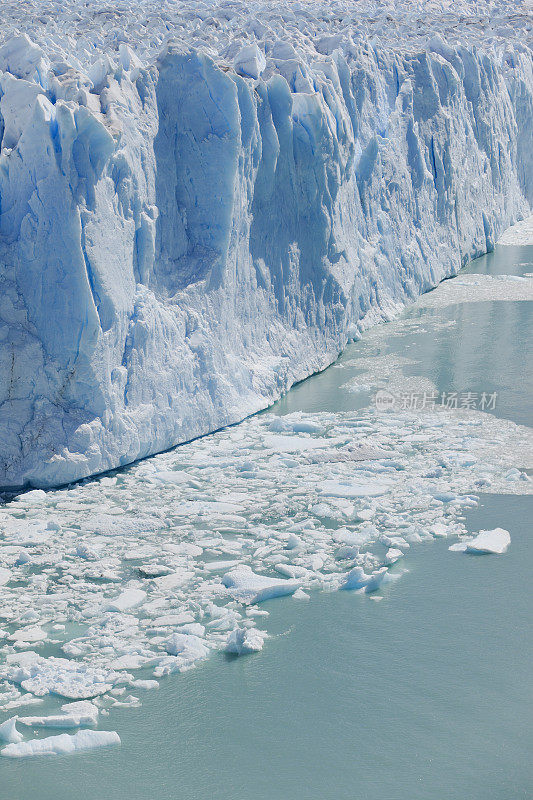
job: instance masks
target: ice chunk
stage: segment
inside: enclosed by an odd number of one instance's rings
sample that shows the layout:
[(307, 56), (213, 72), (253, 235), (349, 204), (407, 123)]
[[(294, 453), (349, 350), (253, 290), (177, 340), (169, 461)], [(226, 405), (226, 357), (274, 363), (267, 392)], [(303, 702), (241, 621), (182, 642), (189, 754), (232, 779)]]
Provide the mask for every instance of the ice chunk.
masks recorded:
[(301, 539), (295, 533), (291, 533), (288, 538), (285, 545), (285, 549), (291, 550), (296, 548), (301, 547), (302, 543)]
[(265, 445), (276, 452), (281, 453), (295, 453), (308, 450), (321, 449), (325, 446), (322, 438), (313, 438), (309, 436), (301, 435), (279, 435), (269, 434), (264, 437)]
[(98, 721), (99, 710), (94, 704), (87, 701), (80, 701), (62, 705), (63, 714), (59, 714), (44, 716), (34, 716), (18, 717), (20, 724), (30, 727), (71, 728), (83, 726), (96, 726)]
[(41, 641), (47, 638), (47, 633), (37, 626), (30, 626), (26, 627), (23, 627), (8, 636), (10, 641), (23, 642), (36, 642)]
[(364, 481), (340, 481), (328, 480), (324, 481), (321, 487), (322, 494), (332, 497), (344, 497), (348, 498), (361, 497), (375, 497), (385, 494), (390, 488), (390, 484), (386, 482), (372, 479)]
[(0, 586), (2, 586), (6, 584), (11, 579), (12, 575), (10, 570), (6, 568), (0, 567)]
[(383, 582), (388, 571), (386, 567), (381, 568), (371, 575), (366, 574), (361, 566), (355, 566), (348, 574), (341, 588), (353, 590), (363, 589), (367, 593), (375, 591), (379, 588)]
[(147, 690), (159, 688), (160, 684), (157, 680), (147, 679), (138, 679), (130, 682), (131, 686), (135, 688)]
[(266, 638), (266, 633), (255, 628), (237, 628), (229, 634), (226, 644), (226, 652), (238, 655), (246, 654), (259, 651), (263, 648), (264, 639)]
[(403, 557), (404, 553), (400, 550), (396, 548), (389, 548), (386, 555), (386, 563), (390, 564), (394, 563)]
[(275, 578), (256, 574), (248, 567), (244, 566), (226, 573), (221, 580), (234, 598), (244, 603), (251, 604), (261, 602), (269, 599), (292, 594), (299, 588), (299, 583), (295, 581)]
[(146, 592), (140, 589), (127, 589), (111, 601), (105, 605), (107, 611), (121, 612), (138, 606), (146, 599)]
[(39, 697), (51, 693), (75, 700), (95, 697), (109, 690), (119, 676), (110, 670), (98, 669), (77, 661), (54, 657), (44, 658), (33, 652), (29, 652), (15, 656), (8, 657), (8, 663), (5, 668), (5, 676), (9, 680), (19, 684), (25, 690)]
[(154, 583), (160, 591), (167, 592), (171, 591), (184, 584), (195, 575), (193, 571), (186, 569), (181, 569), (160, 577), (154, 578)]
[(37, 504), (46, 499), (46, 492), (41, 489), (36, 489), (34, 490), (28, 491), (16, 497), (15, 500), (18, 503), (26, 505), (30, 505)]
[(24, 742), (10, 744), (3, 748), (0, 753), (3, 757), (20, 758), (36, 755), (40, 756), (47, 755), (65, 755), (106, 746), (120, 744), (120, 736), (114, 731), (98, 731), (84, 730), (72, 735), (66, 734), (39, 739), (35, 739)]
[(76, 547), (75, 554), (79, 557), (85, 560), (97, 560), (99, 557), (99, 553), (93, 548), (86, 544), (82, 543)]
[(237, 73), (243, 76), (258, 79), (266, 66), (266, 60), (264, 55), (256, 44), (245, 46), (238, 52), (234, 59), (234, 66)]
[(450, 550), (475, 554), (501, 554), (505, 553), (509, 546), (511, 541), (510, 533), (506, 530), (501, 528), (497, 528), (492, 530), (481, 530), (475, 538), (461, 541), (449, 547)]
[(187, 660), (193, 661), (205, 658), (209, 654), (209, 649), (206, 645), (205, 640), (194, 634), (180, 633), (175, 633), (165, 641), (165, 650), (171, 655), (178, 655)]
[(168, 574), (173, 571), (170, 567), (160, 564), (149, 564), (147, 565), (139, 566), (137, 569), (140, 575), (145, 578), (154, 578), (163, 576)]
[(16, 727), (17, 717), (13, 717), (0, 724), (0, 740), (4, 742), (13, 743), (18, 743), (23, 740), (23, 736), (17, 731)]

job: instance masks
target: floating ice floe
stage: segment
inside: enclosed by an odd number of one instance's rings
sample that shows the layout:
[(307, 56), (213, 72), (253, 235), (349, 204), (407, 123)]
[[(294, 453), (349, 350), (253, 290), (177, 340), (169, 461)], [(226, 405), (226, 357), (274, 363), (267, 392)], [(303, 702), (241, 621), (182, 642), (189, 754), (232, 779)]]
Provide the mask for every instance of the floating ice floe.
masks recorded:
[(227, 587), (234, 598), (245, 603), (257, 603), (273, 598), (291, 595), (299, 588), (299, 583), (295, 581), (274, 578), (256, 574), (248, 567), (241, 567), (225, 574), (222, 579), (223, 585)]
[(511, 542), (511, 538), (509, 532), (501, 528), (490, 530), (480, 531), (478, 535), (472, 539), (468, 539), (455, 543), (449, 547), (450, 550), (475, 554), (502, 554), (506, 552)]
[(92, 668), (88, 665), (78, 661), (54, 657), (44, 658), (33, 652), (28, 652), (18, 655), (8, 655), (6, 665), (0, 668), (7, 679), (18, 684), (26, 691), (38, 697), (52, 693), (65, 698), (76, 699), (85, 699), (95, 697), (111, 689), (118, 675), (111, 670)]
[(106, 611), (113, 611), (120, 612), (125, 611), (140, 605), (146, 597), (146, 592), (140, 589), (128, 589), (106, 604)]
[[(378, 412), (372, 409), (357, 412), (275, 415), (265, 414), (139, 464), (116, 476), (49, 492), (33, 503), (12, 502), (0, 507), (0, 565), (12, 575), (2, 588), (0, 607), (0, 711), (8, 718), (27, 705), (21, 727), (93, 725), (96, 713), (140, 703), (129, 691), (151, 689), (161, 677), (191, 669), (217, 650), (256, 651), (265, 634), (254, 627), (260, 616), (267, 627), (268, 613), (256, 604), (282, 595), (305, 599), (313, 592), (350, 588), (365, 596), (379, 596), (399, 574), (398, 560), (420, 541), (456, 535), (467, 537), (463, 514), (482, 491), (511, 494), (532, 493), (532, 482), (524, 472), (533, 449), (532, 431), (478, 411)], [(310, 446), (276, 452), (271, 436), (312, 442)], [(186, 470), (188, 481), (158, 483), (147, 477)], [(78, 544), (89, 550), (96, 558), (79, 558)], [(65, 704), (65, 699), (92, 701), (88, 706)], [(46, 697), (46, 713), (34, 707)], [(21, 540), (28, 558), (19, 559)]]
[(9, 744), (0, 751), (1, 756), (13, 758), (23, 758), (33, 756), (68, 755), (79, 752), (107, 746), (120, 744), (120, 738), (117, 732), (111, 731), (101, 731), (83, 730), (71, 735), (65, 734), (39, 739), (34, 739), (22, 742)]
[(0, 741), (11, 743), (18, 743), (22, 741), (23, 737), (21, 733), (17, 731), (16, 724), (18, 717), (12, 717), (0, 724)]
[(367, 480), (345, 481), (336, 481), (328, 480), (324, 481), (321, 487), (321, 493), (326, 496), (335, 497), (357, 498), (358, 497), (376, 497), (385, 494), (390, 487), (390, 484), (369, 477)]
[(229, 634), (226, 645), (226, 652), (237, 655), (247, 654), (260, 651), (263, 647), (264, 641), (266, 637), (266, 633), (256, 628), (237, 628)]
[(99, 709), (93, 703), (86, 701), (79, 701), (62, 705), (61, 709), (63, 713), (54, 715), (36, 716), (21, 716), (17, 718), (18, 723), (30, 727), (37, 728), (41, 727), (62, 728), (74, 728), (82, 726), (96, 726), (98, 722)]
[(533, 278), (524, 276), (506, 275), (497, 275), (467, 274), (450, 281), (446, 281), (441, 284), (433, 291), (426, 294), (418, 300), (419, 307), (441, 308), (450, 305), (465, 303), (496, 301), (533, 301)]

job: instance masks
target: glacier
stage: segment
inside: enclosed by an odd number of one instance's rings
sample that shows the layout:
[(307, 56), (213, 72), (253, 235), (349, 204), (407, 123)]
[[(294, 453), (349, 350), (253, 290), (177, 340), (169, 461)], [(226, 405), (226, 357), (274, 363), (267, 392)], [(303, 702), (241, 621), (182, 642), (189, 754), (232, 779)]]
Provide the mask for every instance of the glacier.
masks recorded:
[(470, 259), (491, 249), (505, 228), (528, 215), (533, 205), (533, 112), (532, 7), (526, 2), (349, 2), (262, 4), (255, 2), (117, 2), (112, 9), (100, 0), (56, 2), (4, 3), (0, 55), (0, 488), (53, 487), (121, 466), (238, 421), (272, 403), (298, 381), (332, 363), (349, 340), (457, 272)]

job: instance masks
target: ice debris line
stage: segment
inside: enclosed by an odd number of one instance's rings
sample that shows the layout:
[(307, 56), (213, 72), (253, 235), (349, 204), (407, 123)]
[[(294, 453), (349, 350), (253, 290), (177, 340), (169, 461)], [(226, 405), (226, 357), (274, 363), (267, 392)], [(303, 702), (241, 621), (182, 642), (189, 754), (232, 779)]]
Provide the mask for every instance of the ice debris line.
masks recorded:
[(0, 486), (54, 486), (118, 466), (239, 420), (274, 401), (296, 381), (331, 363), (350, 338), (455, 272), (467, 259), (489, 250), (505, 228), (531, 211), (533, 191), (533, 82), (531, 39), (533, 16), (522, 2), (283, 2), (115, 2), (8, 2), (3, 2), (0, 51)]
[(146, 690), (157, 688), (164, 676), (185, 672), (220, 651), (239, 658), (262, 649), (268, 636), (268, 601), (283, 596), (286, 602), (302, 602), (311, 592), (344, 590), (373, 598), (404, 573), (405, 555), (420, 542), (451, 536), (457, 548), (475, 552), (505, 552), (510, 535), (500, 528), (471, 538), (465, 526), (464, 511), (477, 505), (479, 493), (532, 494), (533, 482), (522, 469), (533, 466), (533, 430), (478, 411), (377, 412), (373, 409), (349, 413), (261, 415), (110, 476), (52, 491), (32, 490), (0, 508), (0, 562), (3, 578), (0, 608), (0, 738), (5, 756), (74, 752), (83, 747), (115, 743), (113, 738), (77, 734), (73, 729), (96, 729), (114, 709), (138, 707)]

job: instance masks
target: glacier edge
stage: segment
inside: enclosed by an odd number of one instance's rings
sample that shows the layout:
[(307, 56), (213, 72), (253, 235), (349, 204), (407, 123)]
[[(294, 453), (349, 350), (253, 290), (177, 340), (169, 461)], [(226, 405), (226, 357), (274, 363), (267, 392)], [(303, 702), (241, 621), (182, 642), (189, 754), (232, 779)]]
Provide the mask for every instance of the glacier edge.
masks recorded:
[(327, 366), (364, 327), (394, 315), (403, 305), (458, 271), (469, 259), (490, 250), (504, 229), (528, 213), (533, 205), (533, 62), (527, 45), (495, 48), (447, 44), (437, 35), (416, 51), (368, 43), (340, 46), (309, 61), (274, 45), (262, 60), (252, 53), (232, 67), (209, 51), (169, 40), (154, 63), (144, 66), (122, 50), (118, 62), (106, 56), (89, 70), (54, 63), (28, 37), (17, 37), (0, 51), (0, 487), (52, 487), (121, 466), (237, 421), (271, 404), (296, 382)]

